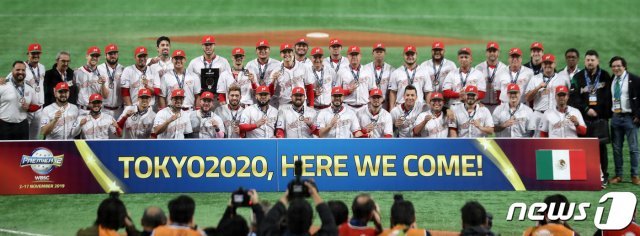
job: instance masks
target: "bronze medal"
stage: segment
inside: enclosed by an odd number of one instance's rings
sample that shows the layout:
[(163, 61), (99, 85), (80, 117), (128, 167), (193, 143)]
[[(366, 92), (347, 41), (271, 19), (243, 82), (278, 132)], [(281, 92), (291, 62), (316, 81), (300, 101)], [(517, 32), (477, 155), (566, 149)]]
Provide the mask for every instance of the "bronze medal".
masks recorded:
[(40, 92), (40, 87), (38, 86), (35, 87), (35, 92), (38, 93)]
[(305, 117), (302, 115), (300, 115), (298, 119), (300, 121), (304, 121)]

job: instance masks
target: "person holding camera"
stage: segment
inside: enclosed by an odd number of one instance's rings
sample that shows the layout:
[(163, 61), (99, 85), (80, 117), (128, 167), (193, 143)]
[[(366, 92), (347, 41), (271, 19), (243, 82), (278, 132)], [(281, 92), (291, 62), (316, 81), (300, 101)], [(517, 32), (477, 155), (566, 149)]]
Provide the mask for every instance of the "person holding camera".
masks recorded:
[(169, 216), (169, 221), (167, 225), (158, 226), (153, 230), (152, 235), (158, 236), (173, 235), (196, 236), (206, 236), (205, 231), (198, 230), (196, 224), (194, 224), (195, 202), (190, 196), (182, 195), (168, 202)]
[(218, 224), (217, 229), (210, 231), (205, 229), (206, 232), (214, 232), (214, 235), (250, 235), (250, 228), (245, 218), (238, 214), (236, 214), (236, 209), (240, 207), (250, 207), (256, 219), (256, 223), (259, 227), (264, 217), (264, 212), (262, 207), (256, 190), (245, 190), (241, 188), (240, 189), (232, 193), (229, 203), (223, 215)]
[(119, 197), (119, 192), (110, 192), (109, 197), (103, 200), (99, 206), (97, 212), (97, 218), (93, 226), (78, 230), (76, 234), (78, 236), (94, 236), (98, 235), (103, 236), (115, 236), (119, 235), (117, 231), (122, 228), (126, 228), (127, 235), (139, 235), (140, 231), (137, 231), (130, 218), (128, 215), (126, 207), (122, 200)]
[(409, 236), (418, 235), (422, 236), (423, 235), (428, 236), (432, 234), (427, 230), (416, 227), (416, 222), (415, 209), (411, 201), (405, 200), (403, 199), (402, 195), (395, 195), (394, 198), (394, 202), (391, 208), (391, 228), (385, 230), (379, 235), (383, 236), (392, 235), (405, 235)]
[[(352, 213), (353, 217), (347, 222), (339, 226), (339, 234), (342, 236), (352, 236), (350, 235), (359, 236), (374, 236), (382, 232), (382, 225), (378, 207), (370, 195), (366, 193), (361, 193), (354, 198), (352, 205)], [(373, 222), (376, 228), (367, 227), (369, 221)]]

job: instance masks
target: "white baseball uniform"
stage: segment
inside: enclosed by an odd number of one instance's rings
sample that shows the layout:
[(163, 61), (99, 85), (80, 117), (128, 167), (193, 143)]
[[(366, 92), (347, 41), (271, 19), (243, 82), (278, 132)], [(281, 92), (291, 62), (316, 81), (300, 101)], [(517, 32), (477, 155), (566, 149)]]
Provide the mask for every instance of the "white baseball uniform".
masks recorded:
[(331, 60), (331, 57), (326, 57), (323, 61), (323, 65), (326, 67), (333, 69), (336, 74), (339, 74), (341, 70), (346, 69), (350, 66), (349, 60), (346, 57), (342, 56), (341, 57), (337, 62)]
[(300, 87), (305, 88), (305, 85), (314, 84), (314, 77), (310, 76), (307, 67), (302, 64), (296, 63), (293, 68), (289, 69), (283, 66), (285, 64), (281, 64), (279, 70), (274, 70), (267, 80), (270, 84), (274, 81), (271, 79), (273, 75), (279, 71), (282, 74), (278, 77), (277, 82), (274, 86), (274, 93), (271, 99), (272, 103), (276, 108), (276, 105), (280, 106), (291, 102), (291, 93), (294, 87)]
[(127, 139), (149, 139), (153, 130), (154, 120), (157, 114), (150, 107), (145, 110), (147, 111), (140, 111), (137, 105), (132, 106), (128, 106), (123, 110), (122, 114), (119, 118), (118, 121), (122, 120), (130, 110), (134, 112), (134, 114), (127, 118), (123, 128), (124, 138)]
[(577, 132), (575, 124), (570, 120), (570, 116), (576, 116), (578, 119), (579, 126), (586, 126), (580, 111), (570, 106), (567, 106), (567, 112), (561, 112), (557, 110), (557, 107), (550, 108), (544, 113), (541, 119), (539, 127), (539, 131), (548, 132), (548, 138), (577, 138)]
[[(91, 70), (86, 66), (82, 66), (74, 71), (74, 80), (78, 88), (78, 98), (77, 105), (83, 110), (88, 109), (89, 97), (93, 94), (102, 94), (102, 88), (103, 84), (98, 83), (101, 77), (107, 78), (106, 74), (102, 74), (97, 68)], [(108, 89), (109, 84), (109, 80), (108, 78), (104, 84)]]
[(152, 94), (149, 105), (154, 108), (155, 103), (155, 99), (156, 95), (154, 89), (160, 89), (161, 85), (160, 80), (157, 73), (155, 73), (148, 68), (150, 67), (146, 67), (141, 71), (137, 69), (135, 65), (131, 65), (124, 69), (121, 77), (121, 87), (129, 90), (131, 100), (132, 104), (137, 104), (138, 92), (140, 89), (145, 88), (143, 77), (147, 79), (147, 88), (151, 90)]
[[(44, 76), (46, 71), (45, 66), (39, 63), (36, 68), (32, 68), (26, 61), (25, 64), (28, 72), (25, 75), (25, 83), (29, 84), (33, 88), (35, 92), (34, 100), (32, 102), (33, 105), (43, 106), (44, 103)], [(29, 124), (29, 132), (30, 140), (37, 140), (40, 133), (40, 119), (42, 108), (34, 112), (29, 112), (27, 117)]]
[(441, 112), (439, 116), (436, 116), (433, 112), (429, 110), (419, 114), (414, 123), (414, 127), (420, 123), (424, 121), (427, 116), (431, 116), (432, 117), (425, 125), (423, 129), (420, 133), (420, 137), (439, 138), (447, 138), (449, 133), (449, 123), (444, 112)]
[[(201, 139), (209, 139), (224, 138), (225, 125), (222, 119), (212, 111), (206, 113), (201, 110), (197, 110), (192, 112), (192, 118), (195, 122), (195, 125), (192, 124), (193, 128), (193, 132), (198, 133), (198, 137)], [(217, 132), (213, 125), (213, 121), (217, 122), (217, 129), (222, 132)]]
[(284, 106), (279, 109), (278, 113), (278, 117), (276, 125), (276, 129), (282, 129), (285, 134), (285, 138), (312, 138), (314, 137), (309, 126), (305, 123), (305, 119), (309, 119), (311, 122), (315, 123), (317, 112), (312, 108), (303, 106), (301, 113), (295, 110), (293, 105), (289, 106)]
[(360, 124), (358, 119), (354, 111), (349, 107), (343, 104), (343, 105), (337, 113), (334, 112), (333, 107), (326, 109), (320, 111), (316, 119), (316, 126), (320, 129), (324, 128), (330, 124), (334, 116), (338, 115), (338, 120), (335, 126), (330, 129), (324, 138), (352, 138), (355, 132), (361, 130)]
[(315, 97), (314, 106), (327, 106), (331, 105), (331, 89), (336, 86), (342, 84), (338, 79), (337, 75), (333, 69), (324, 66), (320, 71), (316, 71), (314, 68), (307, 72), (311, 74), (306, 77), (314, 78), (314, 88), (320, 96), (316, 95)]
[[(113, 117), (109, 114), (101, 113), (98, 118), (95, 118), (89, 114), (85, 115), (79, 115), (76, 120), (73, 126), (72, 136), (76, 136), (82, 132), (82, 139), (109, 139), (110, 134), (115, 134), (117, 130), (114, 125), (115, 121)], [(86, 123), (84, 125), (80, 125), (83, 119), (86, 119)]]
[(237, 127), (240, 123), (240, 119), (244, 110), (243, 106), (239, 106), (237, 110), (232, 110), (228, 104), (226, 105), (217, 107), (214, 113), (220, 117), (223, 120), (225, 129), (225, 138), (240, 138), (240, 135), (233, 130)]
[(245, 108), (241, 115), (240, 124), (256, 124), (258, 120), (262, 119), (263, 117), (267, 117), (267, 122), (261, 126), (254, 129), (246, 132), (246, 138), (271, 138), (275, 137), (275, 126), (277, 121), (278, 114), (278, 110), (269, 104), (266, 113), (261, 110), (257, 103), (256, 105), (249, 106)]
[(102, 112), (112, 115), (114, 117), (119, 117), (122, 111), (122, 106), (123, 102), (121, 93), (122, 75), (124, 68), (121, 64), (117, 64), (115, 68), (116, 69), (109, 67), (107, 63), (104, 63), (97, 66), (99, 73), (107, 77), (108, 83), (109, 96), (105, 97), (103, 101), (103, 108)]
[(35, 91), (32, 87), (27, 84), (23, 84), (23, 86), (15, 86), (14, 82), (12, 78), (7, 78), (7, 82), (3, 85), (0, 85), (0, 119), (6, 122), (11, 123), (19, 123), (27, 119), (28, 114), (27, 110), (22, 109), (21, 104), (22, 99), (26, 104), (30, 104), (36, 100), (36, 95)]
[(499, 100), (503, 103), (509, 103), (509, 97), (507, 89), (508, 85), (514, 83), (518, 85), (520, 89), (521, 98), (521, 102), (525, 102), (525, 93), (528, 83), (533, 76), (533, 70), (524, 66), (520, 66), (519, 70), (514, 72), (509, 69), (503, 70), (498, 74), (496, 74), (496, 81), (498, 81), (498, 87), (497, 89), (501, 91)]
[[(161, 60), (163, 59), (158, 60), (158, 62), (154, 64), (149, 66), (150, 70), (152, 70), (154, 74), (155, 73), (158, 74), (158, 77), (161, 78), (168, 72), (173, 70), (174, 69), (174, 65), (171, 58), (167, 58), (169, 59), (166, 61)], [(152, 58), (147, 59), (147, 64), (149, 64)]]
[(343, 84), (341, 86), (347, 91), (352, 83), (356, 84), (358, 86), (347, 96), (345, 96), (343, 102), (348, 105), (363, 106), (368, 104), (369, 92), (371, 90), (377, 88), (375, 78), (374, 71), (369, 68), (364, 67), (360, 65), (358, 70), (354, 70), (349, 66), (342, 69), (338, 72), (339, 81)]
[(456, 121), (449, 124), (451, 128), (456, 128), (458, 132), (458, 137), (467, 137), (472, 138), (483, 137), (487, 137), (487, 135), (479, 130), (475, 125), (471, 124), (471, 122), (480, 122), (480, 125), (484, 127), (494, 127), (494, 122), (491, 113), (488, 108), (475, 104), (473, 112), (469, 113), (465, 105), (457, 106), (453, 107), (453, 111), (455, 115)]
[[(193, 132), (191, 120), (191, 111), (187, 111), (179, 110), (180, 114), (176, 120), (169, 123), (164, 132), (157, 134), (157, 139), (185, 139), (185, 134), (189, 134)], [(158, 112), (155, 117), (154, 122), (153, 129), (163, 124), (168, 120), (170, 120), (174, 113), (173, 112), (171, 107), (166, 107)]]
[(529, 123), (532, 116), (533, 110), (525, 104), (523, 103), (518, 104), (515, 108), (510, 108), (509, 103), (507, 102), (498, 106), (494, 111), (492, 117), (494, 121), (495, 127), (511, 119), (515, 119), (515, 123), (511, 126), (499, 132), (494, 133), (496, 137), (528, 137), (530, 124)]
[(188, 73), (176, 74), (174, 70), (170, 70), (164, 74), (164, 76), (161, 81), (162, 95), (166, 100), (168, 105), (172, 105), (171, 96), (172, 91), (176, 89), (184, 89), (184, 99), (182, 105), (183, 108), (193, 108), (195, 104), (195, 96), (201, 92), (201, 84), (200, 80), (196, 75), (192, 73)]
[(305, 56), (304, 60), (301, 61), (296, 58), (295, 60), (296, 64), (300, 64), (305, 66), (309, 70), (311, 70), (313, 66), (313, 61), (310, 59), (306, 57)]
[(368, 133), (369, 138), (385, 138), (385, 135), (393, 136), (393, 124), (391, 114), (387, 111), (381, 108), (379, 112), (375, 115), (373, 115), (368, 107), (367, 108), (359, 110), (356, 114), (358, 118), (360, 127), (364, 130), (367, 125), (373, 124), (374, 126), (373, 130)]
[(252, 60), (247, 63), (246, 68), (248, 70), (256, 76), (256, 80), (259, 86), (265, 85), (264, 86), (268, 85), (270, 80), (269, 76), (271, 75), (274, 70), (279, 70), (281, 62), (277, 60), (272, 58), (268, 58), (267, 63), (263, 64), (260, 63), (257, 58)]
[[(385, 62), (382, 67), (376, 67), (374, 62), (371, 62), (363, 66), (374, 72), (374, 75), (376, 86), (382, 91), (383, 99), (387, 100), (386, 95), (388, 90), (389, 90), (391, 78), (391, 75), (396, 69), (389, 64)], [(387, 102), (389, 101), (384, 101)]]
[(43, 108), (40, 119), (40, 126), (41, 128), (53, 121), (56, 113), (61, 110), (63, 111), (62, 115), (57, 121), (53, 129), (49, 134), (44, 137), (47, 140), (60, 140), (73, 139), (75, 135), (72, 135), (73, 128), (79, 114), (79, 111), (76, 105), (68, 103), (63, 107), (60, 107), (57, 103), (53, 103)]
[(484, 61), (476, 66), (475, 69), (480, 72), (485, 76), (483, 76), (485, 83), (485, 91), (486, 93), (484, 98), (480, 101), (484, 104), (489, 104), (494, 105), (498, 103), (497, 90), (499, 90), (499, 80), (497, 80), (497, 75), (503, 71), (508, 70), (508, 67), (503, 63), (499, 61), (497, 65), (493, 68), (489, 67), (488, 62)]
[(443, 58), (439, 65), (435, 65), (432, 59), (426, 61), (419, 65), (422, 67), (429, 69), (429, 70), (434, 91), (441, 92), (443, 91), (443, 84), (445, 79), (449, 73), (455, 71), (457, 67), (453, 61)]
[(390, 113), (394, 124), (397, 119), (403, 120), (403, 125), (399, 128), (396, 127), (398, 133), (397, 133), (396, 137), (405, 138), (409, 138), (413, 137), (413, 130), (416, 119), (420, 113), (427, 109), (427, 107), (424, 102), (420, 101), (416, 101), (412, 109), (407, 109), (403, 103), (393, 108)]
[(566, 74), (555, 73), (552, 78), (545, 78), (544, 73), (540, 73), (540, 74), (533, 76), (529, 82), (525, 91), (525, 94), (530, 92), (534, 90), (537, 86), (546, 81), (548, 82), (546, 88), (542, 88), (537, 91), (534, 97), (533, 106), (534, 113), (530, 122), (531, 126), (528, 128), (531, 130), (536, 130), (535, 137), (539, 136), (539, 132), (538, 128), (542, 117), (544, 112), (556, 106), (555, 91), (556, 87), (563, 85), (569, 87), (570, 85), (570, 78), (568, 78)]
[[(221, 94), (225, 94), (226, 98), (229, 99), (228, 89), (231, 87), (236, 86), (241, 89), (241, 98), (240, 103), (246, 105), (250, 105), (254, 104), (253, 97), (254, 99), (254, 94), (253, 90), (252, 83), (248, 75), (246, 75), (244, 71), (239, 71), (236, 75), (231, 71), (222, 73), (218, 82), (217, 87), (217, 93)], [(253, 73), (247, 70), (247, 74), (252, 74)], [(257, 77), (254, 73), (254, 78), (258, 78)]]
[(577, 65), (575, 69), (576, 70), (574, 70), (570, 72), (569, 73), (568, 68), (566, 65), (565, 68), (561, 71), (557, 73), (565, 74), (569, 79), (570, 81), (576, 73), (582, 70), (583, 69), (580, 69)]
[[(477, 87), (479, 91), (486, 92), (486, 85), (485, 80), (481, 72), (472, 68), (470, 69), (469, 73), (464, 73), (460, 71), (460, 67), (455, 70), (450, 72), (444, 80), (443, 86), (443, 90), (451, 90), (458, 93), (463, 93), (464, 89), (467, 85), (473, 85)], [(451, 98), (448, 103), (450, 107), (461, 104), (461, 98)]]
[(404, 103), (404, 94), (405, 90), (408, 85), (413, 85), (416, 89), (417, 97), (417, 101), (425, 101), (425, 94), (433, 91), (433, 87), (431, 83), (431, 75), (428, 69), (429, 68), (417, 66), (414, 70), (410, 70), (404, 65), (397, 69), (391, 74), (391, 78), (389, 90), (396, 91), (396, 104)]
[(215, 56), (210, 63), (205, 60), (203, 55), (195, 58), (191, 60), (187, 68), (187, 72), (195, 74), (199, 81), (201, 74), (201, 69), (210, 68), (219, 68), (220, 73), (227, 71), (231, 71), (230, 65), (227, 59), (219, 55), (215, 55)]

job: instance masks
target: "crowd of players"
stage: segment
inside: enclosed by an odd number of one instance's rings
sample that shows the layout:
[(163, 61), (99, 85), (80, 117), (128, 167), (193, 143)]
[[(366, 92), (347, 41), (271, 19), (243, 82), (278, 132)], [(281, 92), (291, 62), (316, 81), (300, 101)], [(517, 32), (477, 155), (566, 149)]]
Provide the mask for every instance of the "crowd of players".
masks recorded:
[[(68, 67), (71, 60), (69, 52), (58, 52), (54, 66), (48, 70), (39, 62), (43, 47), (39, 44), (28, 45), (27, 60), (13, 62), (11, 74), (0, 80), (0, 140), (104, 139), (125, 138), (129, 139), (238, 138), (333, 138), (486, 137), (494, 134), (498, 137), (599, 137), (603, 175), (607, 177), (607, 139), (613, 140), (616, 175), (613, 181), (622, 182), (622, 145), (626, 136), (630, 147), (632, 183), (640, 184), (637, 171), (638, 158), (637, 128), (640, 123), (640, 78), (626, 71), (627, 66), (624, 58), (616, 56), (609, 61), (612, 75), (601, 68), (596, 50), (586, 51), (583, 69), (579, 68), (579, 51), (570, 48), (564, 54), (567, 66), (559, 71), (555, 55), (544, 52), (543, 43), (535, 42), (529, 46), (531, 61), (523, 64), (523, 51), (519, 48), (508, 49), (508, 64), (498, 60), (501, 49), (497, 42), (487, 42), (484, 60), (474, 67), (471, 48), (464, 47), (457, 50), (457, 64), (445, 58), (445, 44), (433, 42), (430, 60), (419, 63), (417, 47), (409, 45), (402, 52), (403, 64), (396, 67), (385, 62), (386, 48), (382, 42), (372, 46), (373, 61), (363, 65), (361, 47), (348, 46), (344, 57), (342, 40), (331, 38), (327, 54), (321, 47), (311, 48), (303, 37), (292, 44), (282, 43), (279, 48), (281, 61), (270, 57), (270, 43), (260, 39), (254, 48), (257, 58), (245, 63), (245, 49), (233, 48), (231, 64), (225, 57), (215, 54), (215, 36), (202, 37), (202, 55), (190, 58), (183, 50), (171, 50), (170, 38), (163, 36), (157, 39), (157, 56), (151, 58), (146, 47), (138, 47), (132, 52), (135, 64), (127, 66), (118, 64), (119, 50), (117, 45), (111, 44), (104, 47), (105, 63), (99, 64), (104, 52), (92, 45), (86, 52), (86, 64), (74, 70)], [(213, 67), (220, 72), (216, 87), (201, 81), (202, 72)], [(602, 131), (602, 124), (608, 128), (611, 118), (611, 135)]]

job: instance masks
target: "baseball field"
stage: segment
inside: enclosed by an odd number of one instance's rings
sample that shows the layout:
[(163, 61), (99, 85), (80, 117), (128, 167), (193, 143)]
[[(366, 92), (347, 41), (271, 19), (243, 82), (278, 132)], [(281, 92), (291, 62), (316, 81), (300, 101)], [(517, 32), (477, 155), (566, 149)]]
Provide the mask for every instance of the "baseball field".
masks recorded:
[[(484, 60), (485, 42), (492, 40), (501, 44), (501, 61), (506, 62), (506, 50), (519, 46), (528, 58), (528, 46), (534, 41), (543, 42), (546, 52), (558, 56), (558, 70), (564, 67), (563, 53), (573, 46), (583, 55), (587, 49), (597, 49), (602, 67), (609, 71), (608, 59), (617, 54), (627, 59), (629, 71), (633, 73), (640, 63), (640, 46), (637, 35), (640, 19), (637, 13), (640, 2), (631, 0), (597, 1), (559, 1), (545, 0), (533, 1), (467, 0), (379, 1), (367, 0), (345, 1), (260, 1), (256, 0), (210, 1), (136, 1), (114, 0), (108, 1), (46, 0), (5, 0), (0, 3), (0, 70), (7, 75), (14, 60), (26, 60), (26, 51), (28, 43), (37, 42), (43, 46), (41, 61), (48, 69), (53, 65), (56, 52), (63, 50), (71, 52), (72, 67), (76, 68), (87, 62), (83, 54), (90, 45), (102, 47), (114, 42), (120, 47), (120, 64), (127, 65), (133, 64), (133, 48), (144, 45), (155, 56), (155, 38), (163, 34), (173, 39), (172, 49), (185, 49), (189, 60), (201, 54), (201, 48), (197, 41), (200, 36), (210, 34), (217, 36), (216, 53), (229, 59), (231, 48), (238, 46), (245, 48), (249, 60), (255, 58), (252, 52), (256, 41), (261, 38), (270, 39), (273, 48), (284, 42), (290, 43), (310, 33), (324, 33), (341, 38), (345, 46), (358, 45), (368, 52), (374, 42), (380, 41), (387, 44), (387, 62), (397, 67), (402, 63), (401, 51), (404, 44), (418, 45), (419, 62), (430, 58), (430, 44), (437, 39), (446, 43), (446, 57), (455, 61), (455, 50), (465, 46), (471, 47), (474, 54), (474, 65)], [(0, 196), (0, 235), (73, 235), (79, 228), (91, 225), (95, 219), (97, 206), (106, 195), (87, 195)], [(505, 217), (512, 202), (536, 203), (554, 192), (439, 192), (404, 192), (405, 199), (412, 200), (416, 206), (418, 226), (429, 229), (459, 231), (461, 227), (460, 208), (467, 200), (479, 200), (494, 216), (494, 231), (506, 235), (521, 235), (524, 228), (535, 225), (530, 221), (506, 222)], [(586, 221), (568, 223), (583, 235), (591, 235), (595, 230), (593, 219), (599, 198), (607, 191), (640, 192), (640, 187), (628, 182), (628, 152), (625, 146), (625, 183), (610, 186), (602, 192), (563, 192), (571, 202), (591, 202)], [(216, 226), (230, 194), (192, 193), (197, 203), (195, 222), (201, 227)], [(166, 207), (167, 201), (179, 194), (124, 194), (122, 198), (138, 226), (144, 207), (152, 205)], [(373, 196), (381, 207), (384, 225), (388, 228), (389, 212), (394, 192), (374, 192)], [(349, 204), (357, 192), (321, 192), (325, 200), (342, 200)], [(310, 38), (312, 46), (327, 48), (329, 38)], [(260, 193), (260, 197), (274, 203), (282, 193)], [(371, 61), (371, 54), (364, 52), (363, 61)], [(613, 173), (613, 161), (610, 153), (609, 173)], [(272, 50), (272, 57), (279, 58), (278, 54)], [(242, 210), (243, 215), (248, 218), (248, 211)]]

